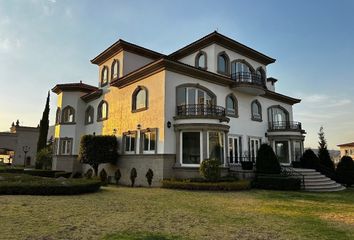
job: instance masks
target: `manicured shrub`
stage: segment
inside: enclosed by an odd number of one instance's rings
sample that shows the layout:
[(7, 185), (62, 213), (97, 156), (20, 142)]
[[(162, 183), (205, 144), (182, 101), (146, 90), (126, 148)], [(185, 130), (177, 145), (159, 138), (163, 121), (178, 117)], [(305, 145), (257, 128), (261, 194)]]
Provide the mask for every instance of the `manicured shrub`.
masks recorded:
[(194, 182), (183, 180), (185, 181), (177, 180), (163, 180), (162, 183), (162, 187), (165, 188), (175, 189), (196, 190), (221, 191), (234, 191), (245, 190), (250, 189), (250, 182), (246, 180), (235, 181), (229, 182)]
[(114, 176), (117, 186), (121, 177), (121, 174), (120, 169), (117, 169), (115, 172)]
[(36, 168), (39, 169), (51, 169), (52, 165), (52, 152), (51, 147), (45, 147), (38, 152), (36, 156)]
[(252, 182), (252, 186), (255, 188), (263, 189), (276, 190), (300, 190), (301, 188), (301, 179), (297, 178), (283, 177), (279, 175), (273, 176), (269, 176), (263, 175), (265, 176), (257, 176), (257, 178)]
[(76, 178), (82, 178), (83, 176), (81, 172), (76, 172), (72, 174), (72, 178), (78, 179)]
[(353, 159), (349, 156), (343, 156), (338, 164), (336, 169), (336, 173), (337, 181), (340, 183), (344, 184), (349, 187), (354, 184), (354, 164)]
[(88, 179), (91, 179), (93, 176), (93, 170), (92, 169), (88, 169), (85, 174), (84, 176)]
[(301, 162), (299, 161), (292, 161), (291, 165), (293, 166), (291, 167), (297, 168), (301, 168)]
[(135, 168), (132, 168), (130, 173), (131, 187), (134, 187), (136, 176), (137, 178), (137, 172)]
[(28, 174), (29, 175), (42, 177), (55, 178), (57, 173), (66, 173), (63, 171), (49, 170), (33, 169), (27, 169), (23, 171), (24, 174)]
[(207, 159), (203, 161), (202, 162), (200, 165), (199, 171), (202, 177), (204, 177), (206, 180), (214, 182), (215, 182), (216, 180), (217, 182), (221, 175), (220, 164), (219, 160)]
[(100, 181), (81, 179), (64, 179), (46, 178), (24, 174), (1, 174), (2, 179), (0, 182), (0, 195), (8, 194), (9, 195), (73, 195), (78, 194), (95, 192), (99, 190), (101, 185)]
[(254, 165), (255, 164), (251, 161), (241, 161), (241, 166), (243, 170), (252, 170)]
[(147, 181), (149, 185), (150, 187), (152, 183), (153, 175), (154, 175), (152, 169), (151, 171), (150, 167), (146, 174)]
[(303, 154), (301, 158), (300, 159), (301, 165), (303, 168), (314, 169), (319, 169), (320, 165), (320, 161), (316, 154), (310, 149), (307, 149)]
[(79, 156), (79, 160), (83, 163), (89, 164), (94, 170), (96, 176), (97, 176), (98, 168), (99, 164), (104, 163), (110, 163), (115, 164), (117, 160), (118, 154), (118, 147), (117, 138), (114, 136), (101, 136), (85, 135), (81, 138)]
[(267, 144), (262, 144), (259, 149), (257, 153), (256, 162), (256, 168), (257, 172), (271, 174), (279, 174), (281, 170), (280, 164), (271, 146)]
[(66, 178), (71, 178), (69, 177), (73, 174), (70, 172), (58, 172), (56, 173), (55, 174), (55, 178), (63, 177)]
[(4, 168), (0, 169), (0, 173), (23, 173), (24, 171), (24, 169), (22, 168), (14, 168), (10, 167), (8, 168)]
[(100, 175), (100, 179), (102, 183), (102, 184), (107, 185), (108, 181), (107, 182), (108, 178), (107, 180), (108, 175), (107, 177), (107, 171), (106, 173), (105, 169), (102, 169), (100, 172), (99, 177)]

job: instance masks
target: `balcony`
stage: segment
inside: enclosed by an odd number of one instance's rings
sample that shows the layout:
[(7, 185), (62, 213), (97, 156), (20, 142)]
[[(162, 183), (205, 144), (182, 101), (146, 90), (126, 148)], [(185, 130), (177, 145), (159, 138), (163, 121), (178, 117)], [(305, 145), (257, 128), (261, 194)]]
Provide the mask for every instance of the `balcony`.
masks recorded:
[(300, 122), (290, 121), (278, 121), (276, 122), (269, 122), (268, 131), (295, 131), (299, 132), (304, 133), (306, 132), (302, 129), (302, 126)]
[(258, 75), (254, 73), (246, 72), (237, 72), (231, 74), (231, 78), (234, 82), (232, 88), (234, 88), (242, 92), (243, 92), (254, 95), (261, 95), (265, 93), (265, 83), (263, 79)]
[(214, 105), (202, 104), (186, 104), (188, 105), (183, 105), (177, 106), (177, 115), (174, 119), (187, 119), (194, 118), (219, 119), (221, 123), (222, 122), (224, 121), (228, 122), (229, 120), (230, 119), (226, 117), (226, 111), (224, 107)]

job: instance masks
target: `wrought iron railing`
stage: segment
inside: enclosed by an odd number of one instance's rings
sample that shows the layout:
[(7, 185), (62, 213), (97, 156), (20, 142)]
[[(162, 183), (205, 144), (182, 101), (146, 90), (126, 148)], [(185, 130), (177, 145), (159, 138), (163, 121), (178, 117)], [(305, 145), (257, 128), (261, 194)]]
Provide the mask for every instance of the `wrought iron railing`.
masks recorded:
[(269, 130), (297, 130), (301, 131), (302, 129), (301, 123), (300, 122), (290, 121), (271, 121), (273, 122), (269, 122)]
[(224, 107), (214, 105), (204, 104), (186, 104), (188, 105), (183, 105), (177, 106), (177, 116), (203, 116), (220, 117), (224, 117), (226, 116), (226, 112)]
[(251, 162), (255, 163), (256, 161), (256, 157), (241, 156), (239, 157), (228, 157), (228, 162), (230, 165), (239, 164), (242, 162)]
[(305, 177), (304, 175), (297, 171), (292, 167), (284, 166), (282, 166), (281, 169), (281, 175), (287, 177), (296, 177), (300, 179), (301, 179), (301, 185), (303, 189), (305, 186)]
[(254, 73), (248, 72), (237, 72), (231, 74), (231, 79), (235, 81), (237, 83), (243, 83), (252, 84), (256, 85), (263, 86), (265, 85), (265, 81), (263, 80), (261, 76)]

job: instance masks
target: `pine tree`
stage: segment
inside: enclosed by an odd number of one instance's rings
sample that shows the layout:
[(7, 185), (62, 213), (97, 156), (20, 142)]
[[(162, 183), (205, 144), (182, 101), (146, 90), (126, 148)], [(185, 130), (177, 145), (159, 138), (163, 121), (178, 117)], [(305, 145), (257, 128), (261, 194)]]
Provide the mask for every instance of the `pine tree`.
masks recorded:
[(38, 140), (37, 145), (37, 153), (41, 150), (47, 146), (47, 137), (49, 126), (49, 113), (50, 109), (49, 106), (50, 94), (48, 90), (48, 94), (44, 111), (43, 110), (42, 118), (40, 122), (40, 131)]
[(318, 134), (319, 138), (318, 156), (320, 160), (320, 164), (325, 166), (326, 167), (331, 171), (334, 172), (335, 168), (334, 169), (334, 164), (330, 156), (329, 152), (327, 148), (327, 141), (326, 141), (322, 125), (321, 127)]

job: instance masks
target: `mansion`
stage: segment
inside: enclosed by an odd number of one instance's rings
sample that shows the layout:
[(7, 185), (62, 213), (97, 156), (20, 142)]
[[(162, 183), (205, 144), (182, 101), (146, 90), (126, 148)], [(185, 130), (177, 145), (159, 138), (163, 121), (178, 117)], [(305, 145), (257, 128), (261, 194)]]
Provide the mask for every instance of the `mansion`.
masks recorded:
[(116, 165), (108, 164), (101, 164), (99, 169), (105, 169), (110, 177), (118, 167), (122, 173), (122, 183), (129, 184), (130, 169), (136, 168), (138, 175), (136, 184), (146, 186), (145, 174), (150, 167), (154, 173), (154, 184), (158, 186), (159, 180), (166, 178), (187, 178), (199, 175), (199, 165), (205, 159), (218, 159), (222, 164), (224, 172), (233, 169), (241, 169), (240, 162), (245, 161), (255, 161), (258, 149), (262, 143), (269, 143), (273, 148), (281, 164), (288, 165), (299, 159), (303, 151), (304, 131), (300, 122), (294, 122), (292, 106), (301, 100), (275, 92), (277, 79), (267, 76), (267, 66), (276, 60), (217, 32), (212, 33), (168, 55), (162, 54), (122, 40), (116, 42), (90, 61), (98, 66), (98, 86), (87, 85), (81, 82), (58, 84), (51, 90), (58, 96), (56, 118), (53, 165), (53, 169), (74, 172), (86, 172), (90, 166), (77, 161), (81, 137), (86, 134), (101, 135), (115, 135), (119, 143), (119, 155)]

